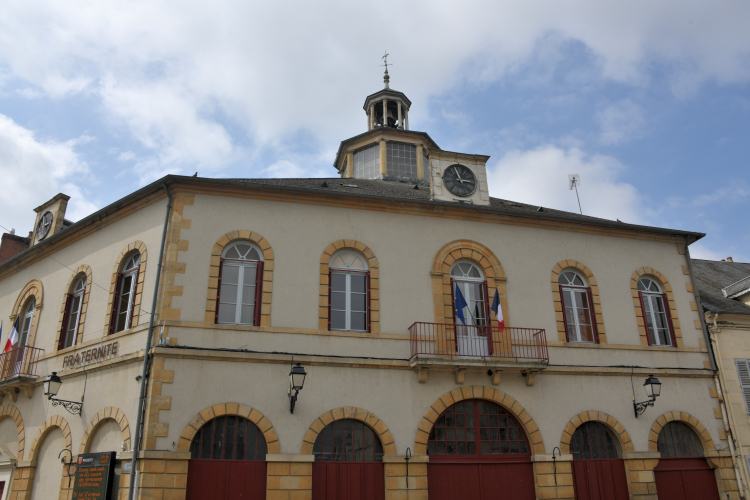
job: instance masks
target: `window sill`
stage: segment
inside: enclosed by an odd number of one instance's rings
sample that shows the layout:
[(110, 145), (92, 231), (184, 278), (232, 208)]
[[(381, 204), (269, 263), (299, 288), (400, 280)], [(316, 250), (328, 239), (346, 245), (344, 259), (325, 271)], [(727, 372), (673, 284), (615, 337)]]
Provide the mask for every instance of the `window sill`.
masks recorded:
[(555, 342), (551, 341), (547, 343), (549, 348), (555, 348), (568, 347), (573, 348), (596, 349), (634, 350), (644, 351), (669, 352), (704, 353), (708, 352), (706, 348), (698, 347), (691, 348), (687, 347), (659, 346), (650, 346), (626, 344), (599, 344), (579, 342)]

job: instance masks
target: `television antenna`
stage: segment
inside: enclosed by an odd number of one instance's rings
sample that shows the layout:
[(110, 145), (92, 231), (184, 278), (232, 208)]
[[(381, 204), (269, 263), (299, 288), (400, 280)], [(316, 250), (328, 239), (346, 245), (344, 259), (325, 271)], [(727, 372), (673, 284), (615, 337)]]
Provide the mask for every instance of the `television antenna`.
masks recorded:
[(575, 188), (577, 198), (579, 207), (579, 211), (582, 216), (582, 211), (580, 202), (580, 198), (578, 192), (578, 187), (580, 184), (580, 178), (579, 174), (568, 174), (569, 184), (569, 190), (573, 190)]

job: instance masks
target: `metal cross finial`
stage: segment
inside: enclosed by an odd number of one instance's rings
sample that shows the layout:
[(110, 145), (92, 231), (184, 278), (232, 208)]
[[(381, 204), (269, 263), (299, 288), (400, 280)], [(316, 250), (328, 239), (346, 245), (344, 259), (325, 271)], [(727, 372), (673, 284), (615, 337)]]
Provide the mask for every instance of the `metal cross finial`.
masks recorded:
[(389, 83), (388, 66), (394, 64), (387, 62), (387, 58), (389, 55), (386, 49), (384, 56), (382, 56), (383, 61), (384, 59), (384, 65), (380, 65), (385, 67), (384, 78), (384, 85), (386, 89), (389, 88)]

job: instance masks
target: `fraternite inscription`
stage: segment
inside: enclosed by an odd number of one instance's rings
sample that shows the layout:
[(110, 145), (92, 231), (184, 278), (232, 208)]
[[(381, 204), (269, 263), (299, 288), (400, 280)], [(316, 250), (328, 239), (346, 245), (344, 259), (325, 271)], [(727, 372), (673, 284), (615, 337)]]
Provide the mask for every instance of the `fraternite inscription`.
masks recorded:
[(99, 500), (108, 500), (110, 496), (111, 492), (114, 475), (114, 468), (116, 456), (116, 452), (106, 452), (102, 453), (82, 454), (78, 456), (78, 463), (76, 471), (72, 499)]
[(93, 362), (103, 361), (108, 358), (118, 356), (119, 347), (119, 343), (116, 341), (108, 344), (88, 349), (75, 354), (68, 355), (63, 360), (63, 368), (73, 368), (77, 366), (84, 365)]

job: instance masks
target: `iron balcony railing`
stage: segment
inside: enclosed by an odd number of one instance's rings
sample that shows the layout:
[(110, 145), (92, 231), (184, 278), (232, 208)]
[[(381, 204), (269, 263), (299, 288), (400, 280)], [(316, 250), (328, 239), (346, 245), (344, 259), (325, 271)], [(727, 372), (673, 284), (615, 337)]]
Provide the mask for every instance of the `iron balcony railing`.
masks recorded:
[(16, 376), (34, 377), (37, 376), (36, 370), (40, 356), (44, 353), (43, 349), (26, 346), (13, 349), (7, 352), (0, 354), (0, 381)]
[(415, 322), (410, 328), (411, 356), (429, 356), (459, 358), (479, 358), (486, 359), (548, 362), (549, 360), (545, 329), (489, 326), (472, 326), (419, 322)]

